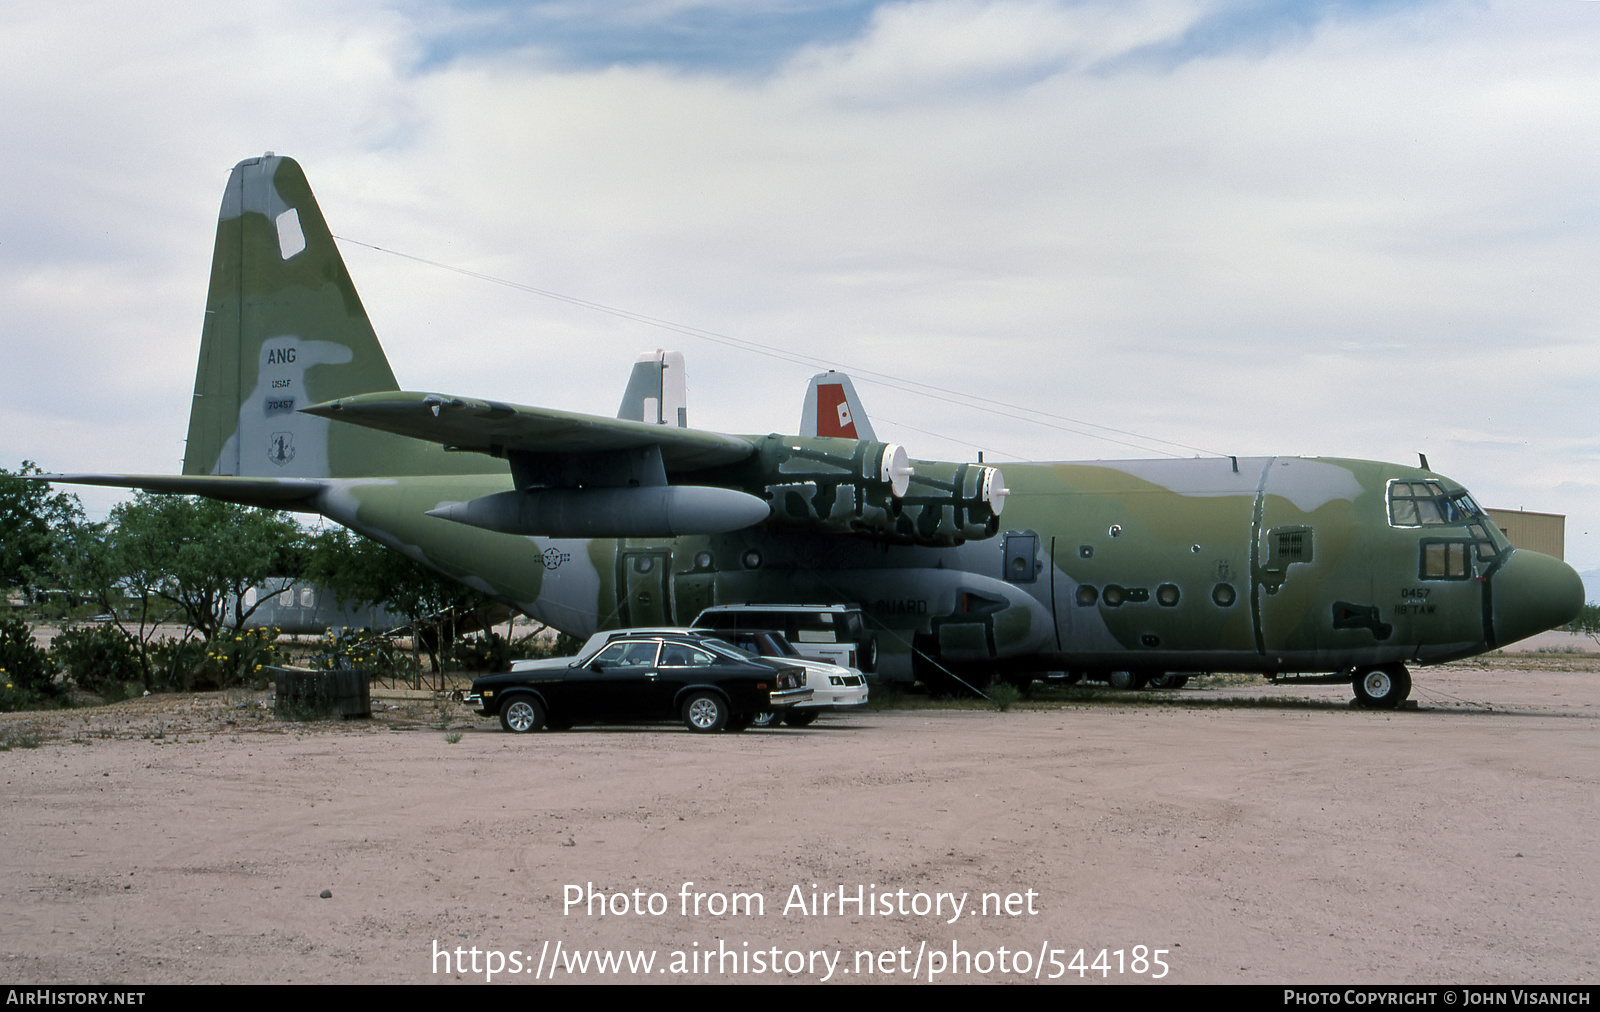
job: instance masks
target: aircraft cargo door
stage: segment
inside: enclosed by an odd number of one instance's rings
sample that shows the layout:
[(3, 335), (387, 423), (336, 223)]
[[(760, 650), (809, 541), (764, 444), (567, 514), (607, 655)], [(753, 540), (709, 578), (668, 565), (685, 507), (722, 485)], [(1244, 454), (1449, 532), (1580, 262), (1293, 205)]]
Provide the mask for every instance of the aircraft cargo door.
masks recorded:
[(617, 579), (620, 616), (625, 627), (665, 626), (671, 624), (667, 580), (670, 563), (670, 552), (666, 549), (625, 549), (618, 550), (617, 559), (618, 570)]
[[(1251, 605), (1255, 618), (1258, 651), (1289, 666), (1313, 663), (1316, 653), (1329, 647), (1334, 600), (1343, 600), (1346, 610), (1376, 613), (1367, 560), (1351, 568), (1351, 558), (1360, 559), (1365, 544), (1351, 533), (1360, 530), (1352, 508), (1362, 486), (1348, 469), (1334, 462), (1276, 457), (1264, 478), (1253, 527)], [(1340, 574), (1353, 569), (1364, 577), (1348, 587), (1340, 583)], [(1369, 630), (1364, 630), (1365, 646), (1382, 641)]]

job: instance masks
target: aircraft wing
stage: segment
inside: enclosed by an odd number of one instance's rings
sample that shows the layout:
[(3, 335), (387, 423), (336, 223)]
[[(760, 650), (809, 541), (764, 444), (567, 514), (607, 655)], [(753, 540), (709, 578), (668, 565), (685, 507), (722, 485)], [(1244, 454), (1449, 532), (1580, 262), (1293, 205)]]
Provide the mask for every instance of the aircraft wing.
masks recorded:
[(25, 475), (21, 477), (45, 482), (127, 488), (159, 493), (202, 496), (243, 505), (267, 508), (316, 511), (314, 500), (324, 483), (313, 479), (250, 477), (211, 475), (191, 476), (112, 474), (80, 474)]
[(453, 449), (503, 455), (507, 449), (544, 454), (580, 455), (659, 446), (666, 471), (687, 471), (739, 462), (754, 454), (757, 447), (746, 438), (672, 426), (424, 392), (384, 391), (337, 399), (300, 409), (306, 413), (447, 446)]

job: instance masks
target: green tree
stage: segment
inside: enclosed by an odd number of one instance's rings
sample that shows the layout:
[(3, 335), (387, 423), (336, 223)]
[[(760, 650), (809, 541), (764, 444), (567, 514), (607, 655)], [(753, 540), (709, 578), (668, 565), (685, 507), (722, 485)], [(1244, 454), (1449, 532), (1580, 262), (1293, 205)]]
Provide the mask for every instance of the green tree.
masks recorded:
[(1600, 606), (1593, 602), (1588, 602), (1582, 608), (1577, 618), (1564, 627), (1570, 631), (1583, 633), (1600, 644)]
[[(61, 563), (77, 591), (95, 600), (114, 620), (136, 651), (145, 683), (179, 688), (195, 684), (230, 684), (254, 672), (256, 664), (270, 662), (272, 646), (244, 633), (243, 625), (267, 597), (247, 602), (247, 591), (274, 577), (296, 577), (302, 562), (304, 534), (296, 524), (276, 512), (187, 497), (140, 494), (113, 509), (106, 524), (75, 524), (62, 541)], [(184, 626), (184, 639), (198, 632), (206, 644), (190, 649), (156, 642), (161, 625), (176, 622)]]
[(19, 589), (30, 595), (43, 587), (57, 582), (59, 574), (54, 564), (63, 533), (73, 525), (82, 523), (84, 516), (81, 504), (76, 496), (66, 493), (53, 493), (49, 485), (43, 482), (23, 480), (17, 476), (43, 473), (32, 461), (24, 461), (16, 473), (0, 469), (0, 591)]
[(109, 523), (85, 522), (69, 526), (61, 540), (57, 561), (72, 592), (96, 603), (101, 611), (109, 616), (117, 631), (127, 639), (135, 654), (141, 681), (154, 686), (152, 650), (154, 638), (162, 625), (179, 617), (179, 607), (157, 594), (157, 589), (164, 581), (160, 574), (129, 571), (122, 558), (115, 528)]
[(277, 512), (191, 497), (157, 495), (139, 492), (132, 502), (120, 504), (111, 511), (109, 536), (111, 560), (128, 586), (174, 604), (188, 626), (210, 641), (225, 629), (237, 633), (266, 597), (246, 603), (247, 592), (272, 577), (298, 577), (304, 536), (297, 524)]
[(494, 608), (493, 602), (484, 595), (427, 568), (396, 552), (342, 528), (328, 528), (311, 537), (303, 573), (308, 582), (331, 589), (342, 604), (380, 604), (392, 614), (404, 616), (413, 629), (414, 653), (425, 646), (435, 673), (441, 670), (440, 648), (450, 642), (463, 624), (475, 629), (485, 624), (482, 618)]

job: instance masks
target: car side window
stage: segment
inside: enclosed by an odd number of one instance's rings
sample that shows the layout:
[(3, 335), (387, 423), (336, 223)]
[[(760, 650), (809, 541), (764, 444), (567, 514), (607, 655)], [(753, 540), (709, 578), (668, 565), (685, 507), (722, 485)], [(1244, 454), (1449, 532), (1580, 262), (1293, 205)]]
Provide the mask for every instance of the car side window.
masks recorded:
[(685, 666), (689, 665), (689, 648), (679, 644), (665, 644), (662, 649), (661, 660), (661, 665), (674, 667)]
[(706, 666), (714, 663), (714, 657), (708, 653), (683, 644), (664, 644), (662, 652), (661, 666), (687, 667)]
[(599, 653), (592, 663), (609, 667), (646, 667), (655, 665), (658, 643), (634, 641), (611, 644)]

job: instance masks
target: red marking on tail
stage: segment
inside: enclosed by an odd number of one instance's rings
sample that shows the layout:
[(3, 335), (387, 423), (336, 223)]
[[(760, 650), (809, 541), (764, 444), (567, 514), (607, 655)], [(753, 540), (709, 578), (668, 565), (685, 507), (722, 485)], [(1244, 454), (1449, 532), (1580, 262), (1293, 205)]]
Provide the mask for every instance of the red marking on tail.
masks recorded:
[(844, 392), (843, 384), (819, 384), (817, 391), (818, 396), (817, 415), (817, 435), (821, 436), (836, 437), (859, 438)]

